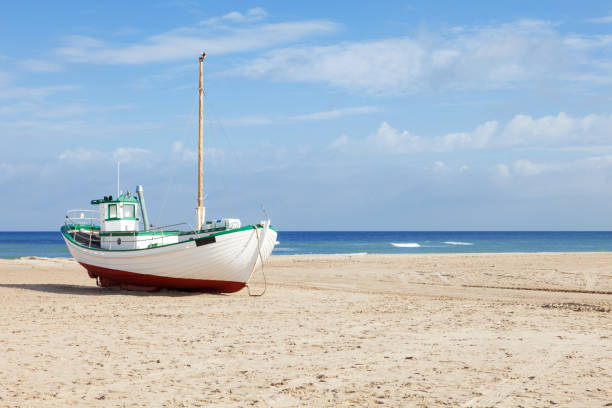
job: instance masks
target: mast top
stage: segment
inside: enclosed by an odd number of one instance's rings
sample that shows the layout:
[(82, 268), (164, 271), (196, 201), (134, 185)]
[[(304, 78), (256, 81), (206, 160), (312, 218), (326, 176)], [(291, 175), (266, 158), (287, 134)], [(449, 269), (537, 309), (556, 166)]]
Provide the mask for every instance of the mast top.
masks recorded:
[(204, 53), (203, 51), (200, 57), (199, 56), (199, 60), (201, 63), (204, 59), (206, 55), (205, 51)]

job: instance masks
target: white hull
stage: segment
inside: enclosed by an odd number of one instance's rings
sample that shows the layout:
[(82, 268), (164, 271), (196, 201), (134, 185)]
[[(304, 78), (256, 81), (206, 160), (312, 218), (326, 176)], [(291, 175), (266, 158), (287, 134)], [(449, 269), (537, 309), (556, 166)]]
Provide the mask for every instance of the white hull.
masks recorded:
[(106, 279), (107, 284), (118, 284), (153, 288), (166, 287), (184, 289), (216, 290), (222, 292), (232, 292), (245, 286), (256, 267), (270, 256), (277, 239), (277, 234), (266, 221), (263, 226), (249, 227), (214, 235), (215, 242), (197, 245), (195, 239), (156, 248), (124, 251), (114, 250), (93, 249), (80, 244), (63, 234), (65, 241), (72, 256), (88, 270), (91, 276)]

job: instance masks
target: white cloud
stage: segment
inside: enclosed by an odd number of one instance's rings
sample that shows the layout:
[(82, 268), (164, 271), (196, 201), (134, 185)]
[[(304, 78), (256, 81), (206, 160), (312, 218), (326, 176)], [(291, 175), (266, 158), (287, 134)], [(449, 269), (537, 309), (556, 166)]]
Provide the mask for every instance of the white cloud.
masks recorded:
[(72, 150), (66, 150), (58, 156), (59, 160), (91, 163), (101, 161), (106, 161), (139, 162), (149, 160), (152, 156), (152, 152), (144, 148), (126, 147), (120, 147), (111, 152), (105, 152), (93, 149), (79, 148)]
[(182, 141), (176, 141), (172, 143), (172, 151), (175, 153), (180, 152), (183, 150), (184, 144)]
[[(216, 166), (222, 163), (226, 156), (224, 150), (219, 148), (210, 147), (204, 149), (203, 153), (204, 159), (204, 165), (206, 166), (212, 164)], [(240, 152), (235, 152), (236, 156)]]
[[(74, 149), (65, 150), (56, 157), (61, 161), (84, 163), (109, 162), (115, 162), (119, 161), (123, 163), (138, 164), (145, 164), (151, 166), (161, 165), (161, 167), (167, 166), (168, 160), (175, 161), (179, 163), (195, 163), (197, 160), (197, 152), (186, 148), (182, 141), (174, 141), (171, 145), (170, 151), (165, 154), (158, 154), (144, 148), (134, 147), (120, 147), (112, 151), (102, 151), (95, 149), (90, 149), (81, 147)], [(225, 150), (217, 148), (204, 148), (204, 160), (207, 165), (218, 165), (225, 157)]]
[(489, 121), (476, 127), (474, 131), (468, 132), (451, 133), (438, 138), (433, 138), (434, 150), (439, 151), (445, 151), (461, 149), (478, 149), (483, 148), (489, 144), (491, 138), (497, 130), (498, 126), (498, 121)]
[(80, 139), (85, 135), (91, 138), (100, 137), (116, 137), (120, 135), (141, 134), (149, 133), (160, 129), (165, 124), (153, 122), (113, 123), (104, 122), (97, 119), (93, 120), (73, 119), (61, 119), (51, 119), (42, 120), (30, 119), (15, 120), (11, 121), (5, 120), (0, 120), (0, 135), (10, 135), (15, 138), (19, 137), (36, 138), (58, 138), (76, 137)]
[(2, 85), (10, 81), (12, 77), (12, 75), (7, 72), (1, 71), (0, 72), (0, 85)]
[(333, 110), (316, 112), (312, 113), (292, 116), (288, 117), (288, 121), (314, 121), (336, 119), (342, 117), (360, 115), (380, 112), (382, 108), (374, 106), (362, 106), (360, 107), (354, 107), (342, 108)]
[[(608, 164), (608, 168), (595, 168), (590, 161), (600, 161), (602, 157), (588, 157), (571, 160), (555, 160), (529, 159), (523, 158), (493, 165), (489, 167), (489, 196), (501, 196), (520, 205), (525, 204), (521, 200), (549, 201), (550, 210), (555, 211), (560, 206), (576, 200), (585, 195), (601, 196), (604, 187), (610, 182), (606, 180), (611, 169)], [(486, 173), (487, 166), (478, 169)], [(481, 183), (487, 183), (484, 178)], [(506, 205), (505, 201), (500, 205)]]
[(143, 148), (125, 147), (120, 147), (113, 152), (112, 155), (113, 158), (118, 161), (131, 162), (135, 162), (147, 160), (153, 152)]
[(446, 90), (477, 89), (496, 89), (510, 87), (519, 82), (558, 79), (569, 80), (572, 76), (587, 73), (598, 74), (597, 67), (590, 65), (590, 50), (607, 46), (612, 40), (612, 36), (563, 36), (552, 23), (544, 21), (521, 20), (513, 23), (448, 31), (445, 35), (437, 36), (424, 34), (416, 37), (390, 38), (372, 41), (348, 42), (326, 46), (293, 47), (271, 51), (241, 67), (230, 70), (227, 74), (284, 81), (322, 82), (344, 89), (375, 94), (402, 94)]
[(612, 140), (612, 115), (600, 115), (592, 114), (576, 118), (562, 112), (555, 116), (550, 115), (535, 119), (528, 115), (517, 115), (509, 122), (498, 136), (496, 143), (503, 146), (534, 146), (538, 147), (555, 146), (580, 146), (598, 144), (610, 144)]
[(540, 174), (551, 171), (559, 170), (563, 167), (561, 165), (557, 164), (535, 163), (529, 160), (516, 160), (512, 165), (512, 173), (523, 176), (532, 176)]
[(20, 66), (25, 70), (36, 72), (59, 72), (64, 68), (59, 64), (55, 63), (51, 61), (38, 59), (28, 59), (20, 62)]
[(342, 150), (347, 146), (348, 146), (350, 142), (350, 138), (345, 134), (344, 134), (339, 137), (331, 142), (328, 147), (328, 149), (332, 149)]
[(44, 118), (52, 118), (76, 116), (83, 115), (87, 110), (86, 106), (73, 104), (72, 105), (56, 106), (46, 106), (32, 102), (20, 101), (20, 102), (8, 105), (0, 106), (0, 115), (6, 116), (21, 115), (29, 115), (29, 117)]
[(612, 35), (590, 35), (590, 36), (573, 34), (567, 37), (563, 40), (564, 44), (571, 48), (579, 50), (587, 50), (599, 48), (609, 46), (612, 42)]
[(508, 165), (502, 163), (494, 165), (494, 168), (498, 175), (504, 178), (506, 178), (510, 177), (510, 170), (508, 166)]
[[(359, 150), (366, 152), (379, 150), (395, 154), (417, 153), (426, 151), (441, 152), (464, 149), (480, 149), (485, 147), (489, 144), (489, 140), (496, 132), (498, 125), (497, 121), (490, 121), (476, 127), (473, 131), (467, 132), (451, 133), (441, 136), (427, 138), (413, 134), (405, 130), (401, 132), (390, 126), (387, 122), (383, 122), (375, 133), (363, 139), (353, 141), (345, 138), (344, 142), (340, 147), (349, 145), (360, 146)], [(330, 146), (339, 146), (336, 139)]]
[(258, 7), (250, 9), (245, 13), (235, 11), (231, 12), (219, 17), (213, 17), (203, 21), (198, 24), (202, 25), (210, 25), (217, 24), (222, 22), (227, 21), (234, 23), (241, 23), (259, 21), (267, 17), (268, 14), (263, 8)]
[(0, 106), (0, 115), (4, 116), (27, 115), (31, 118), (53, 118), (76, 117), (81, 117), (85, 114), (90, 113), (94, 113), (99, 114), (113, 111), (133, 109), (131, 105), (122, 105), (122, 104), (106, 106), (99, 106), (87, 104), (75, 104), (59, 105), (51, 103), (47, 103), (24, 101), (19, 101), (14, 103)]
[(174, 157), (182, 161), (191, 162), (195, 162), (197, 159), (197, 153), (193, 150), (187, 149), (182, 141), (176, 141), (172, 143), (172, 153)]
[[(445, 152), (461, 150), (519, 148), (533, 148), (559, 150), (583, 150), (587, 147), (600, 149), (612, 145), (612, 115), (602, 115), (590, 114), (583, 117), (572, 117), (562, 112), (557, 115), (536, 118), (526, 115), (517, 115), (504, 126), (500, 126), (497, 121), (491, 120), (479, 125), (473, 131), (455, 132), (439, 136), (427, 137), (416, 135), (406, 130), (400, 131), (394, 128), (386, 122), (382, 122), (377, 131), (367, 137), (353, 139), (344, 135), (328, 144), (328, 149), (338, 149), (363, 154), (375, 151), (397, 154), (405, 154), (423, 152)], [(526, 171), (533, 171), (526, 167), (522, 167)]]
[(355, 90), (365, 89), (376, 92), (407, 91), (416, 91), (417, 84), (422, 77), (422, 60), (424, 52), (413, 39), (388, 39), (379, 41), (356, 43), (344, 43), (339, 45), (291, 48), (271, 51), (264, 56), (256, 59), (240, 68), (228, 71), (228, 74), (285, 81), (326, 82), (334, 86)]
[(448, 172), (448, 166), (442, 161), (436, 161), (433, 163), (432, 170), (435, 173), (445, 173), (447, 170)]
[(15, 163), (0, 162), (0, 184), (5, 184), (9, 185), (17, 180), (23, 180), (27, 186), (28, 185), (39, 176), (41, 176), (47, 169), (47, 163), (30, 163), (24, 162), (23, 157)]
[(506, 178), (527, 178), (539, 176), (548, 176), (552, 173), (560, 174), (564, 177), (557, 176), (553, 178), (559, 182), (563, 182), (564, 178), (569, 183), (570, 177), (581, 179), (585, 182), (598, 171), (604, 170), (606, 172), (612, 168), (612, 155), (601, 155), (577, 159), (569, 161), (555, 162), (536, 162), (532, 160), (524, 159), (515, 160), (509, 163), (499, 163), (493, 166), (493, 171), (498, 174)]
[(338, 25), (329, 21), (319, 20), (304, 21), (257, 25), (251, 27), (231, 28), (227, 33), (214, 35), (204, 27), (184, 27), (152, 36), (138, 43), (126, 45), (112, 45), (91, 37), (75, 36), (66, 39), (66, 45), (55, 50), (56, 54), (72, 62), (81, 62), (103, 64), (135, 64), (193, 58), (194, 59), (204, 50), (210, 54), (220, 55), (241, 52), (248, 52), (295, 41), (314, 35), (332, 32), (338, 29)]
[(47, 96), (55, 93), (71, 91), (79, 89), (79, 86), (73, 85), (61, 85), (59, 86), (46, 86), (33, 88), (17, 87), (10, 87), (0, 88), (0, 99), (16, 99), (35, 98)]
[(91, 162), (95, 161), (104, 155), (101, 151), (80, 148), (73, 150), (66, 150), (59, 155), (58, 158), (60, 160), (72, 161), (83, 162)]
[(233, 126), (275, 125), (304, 122), (330, 120), (337, 119), (342, 117), (364, 115), (382, 111), (381, 107), (371, 106), (362, 106), (358, 107), (352, 107), (342, 108), (326, 111), (322, 111), (304, 114), (284, 116), (272, 118), (261, 116), (246, 116), (234, 118), (221, 119), (218, 122), (224, 125)]
[(608, 15), (590, 19), (588, 20), (589, 22), (600, 23), (612, 23), (612, 13), (610, 14), (608, 14)]
[(253, 115), (244, 116), (233, 118), (222, 119), (218, 121), (212, 121), (228, 126), (248, 126), (267, 125), (271, 125), (278, 124), (278, 121), (262, 116)]

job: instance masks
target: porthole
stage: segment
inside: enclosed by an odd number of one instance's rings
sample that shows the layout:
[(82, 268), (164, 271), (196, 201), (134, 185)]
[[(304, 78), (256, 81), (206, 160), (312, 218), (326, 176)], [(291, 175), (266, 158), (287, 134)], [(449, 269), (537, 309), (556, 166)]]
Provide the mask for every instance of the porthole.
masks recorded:
[(117, 241), (117, 245), (120, 245), (121, 243), (121, 238), (118, 238)]

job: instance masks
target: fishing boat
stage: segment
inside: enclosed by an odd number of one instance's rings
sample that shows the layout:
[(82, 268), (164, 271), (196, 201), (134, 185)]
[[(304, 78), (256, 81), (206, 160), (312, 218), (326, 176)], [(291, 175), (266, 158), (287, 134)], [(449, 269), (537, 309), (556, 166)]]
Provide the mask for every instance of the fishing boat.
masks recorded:
[(203, 203), (203, 61), (206, 54), (202, 53), (199, 59), (199, 70), (198, 191), (195, 224), (193, 228), (188, 222), (159, 227), (150, 225), (142, 186), (137, 186), (135, 195), (118, 191), (116, 196), (109, 195), (90, 201), (97, 209), (76, 209), (68, 211), (61, 232), (71, 255), (84, 267), (99, 286), (118, 286), (124, 289), (153, 291), (163, 288), (231, 293), (246, 288), (252, 275), (269, 257), (276, 243), (277, 233), (270, 223), (269, 217), (257, 224), (243, 226), (238, 218), (221, 218), (205, 222), (205, 209)]

